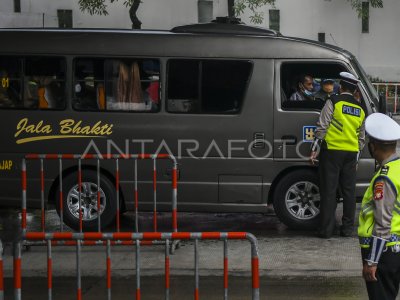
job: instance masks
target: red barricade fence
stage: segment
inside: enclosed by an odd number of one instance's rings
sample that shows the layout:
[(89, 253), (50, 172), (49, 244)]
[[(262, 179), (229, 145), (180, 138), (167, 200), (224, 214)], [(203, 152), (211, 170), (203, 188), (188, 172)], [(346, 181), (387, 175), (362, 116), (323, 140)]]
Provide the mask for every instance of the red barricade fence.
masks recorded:
[[(177, 162), (174, 156), (167, 154), (88, 154), (82, 155), (78, 154), (27, 154), (22, 162), (22, 211), (21, 226), (24, 233), (27, 229), (27, 180), (27, 160), (40, 160), (40, 173), (38, 174), (40, 179), (41, 203), (41, 228), (44, 233), (46, 230), (45, 175), (44, 164), (44, 160), (58, 160), (59, 178), (58, 193), (59, 197), (60, 221), (60, 232), (64, 231), (63, 210), (63, 163), (64, 160), (76, 160), (78, 165), (77, 179), (79, 192), (79, 199), (81, 199), (82, 189), (82, 160), (96, 160), (97, 188), (97, 208), (100, 212), (100, 189), (101, 165), (100, 161), (105, 160), (115, 160), (115, 192), (117, 205), (116, 220), (116, 231), (120, 232), (120, 177), (120, 161), (134, 160), (134, 193), (135, 221), (135, 232), (139, 232), (139, 223), (138, 225), (139, 213), (138, 204), (139, 204), (138, 181), (138, 169), (137, 160), (153, 160), (153, 226), (154, 232), (158, 232), (157, 223), (157, 166), (156, 161), (162, 159), (168, 159), (172, 161), (171, 187), (172, 189), (172, 205), (171, 209), (172, 219), (172, 232), (178, 232), (177, 209), (177, 184), (178, 180), (177, 171)], [(83, 227), (81, 201), (79, 201), (79, 231), (82, 232)], [(101, 214), (98, 214), (98, 231), (101, 232)]]
[(387, 105), (388, 111), (393, 112), (391, 113), (398, 114), (397, 110), (400, 91), (400, 83), (388, 82), (381, 82), (379, 83), (372, 83), (376, 89), (377, 93), (379, 94), (383, 92), (384, 92), (385, 98)]
[(24, 241), (37, 241), (41, 242), (45, 241), (47, 246), (47, 279), (48, 299), (51, 300), (53, 296), (53, 274), (52, 247), (53, 243), (62, 241), (65, 242), (73, 242), (76, 247), (76, 300), (82, 300), (81, 254), (82, 250), (82, 245), (86, 243), (94, 242), (106, 245), (106, 279), (107, 299), (112, 300), (112, 271), (111, 248), (113, 241), (117, 241), (134, 242), (136, 246), (135, 256), (136, 286), (136, 300), (141, 300), (141, 257), (140, 242), (158, 240), (165, 241), (165, 257), (164, 261), (165, 275), (165, 299), (170, 299), (170, 269), (169, 242), (177, 240), (194, 240), (194, 271), (195, 285), (193, 293), (195, 300), (199, 300), (201, 293), (200, 289), (199, 260), (199, 248), (198, 243), (202, 240), (219, 240), (223, 241), (223, 285), (221, 294), (221, 298), (228, 299), (228, 268), (229, 264), (228, 247), (228, 240), (248, 240), (251, 245), (251, 258), (252, 292), (251, 299), (256, 300), (260, 300), (259, 281), (259, 259), (257, 239), (252, 234), (243, 232), (183, 232), (167, 233), (149, 232), (145, 233), (117, 232), (112, 233), (90, 232), (83, 233), (61, 232), (48, 233), (42, 232), (25, 232), (19, 242), (15, 244), (14, 253), (14, 290), (15, 300), (22, 300), (22, 253), (21, 249)]
[[(47, 247), (47, 292), (49, 300), (53, 300), (53, 246), (76, 246), (76, 299), (82, 300), (82, 278), (81, 265), (82, 247), (91, 246), (105, 246), (106, 254), (106, 287), (107, 299), (112, 300), (112, 265), (111, 252), (112, 246), (125, 245), (135, 246), (136, 300), (140, 300), (141, 296), (141, 246), (148, 245), (164, 245), (165, 249), (164, 267), (165, 271), (165, 299), (170, 300), (170, 246), (173, 251), (175, 245), (181, 240), (194, 240), (194, 270), (195, 284), (193, 295), (195, 300), (200, 300), (199, 247), (199, 241), (206, 240), (223, 240), (223, 292), (221, 292), (221, 298), (228, 300), (228, 269), (229, 265), (228, 246), (228, 240), (249, 240), (251, 248), (252, 300), (260, 300), (259, 283), (259, 258), (257, 240), (252, 234), (243, 232), (178, 232), (177, 209), (177, 188), (178, 184), (177, 163), (175, 157), (167, 154), (117, 154), (107, 154), (103, 155), (87, 154), (83, 155), (73, 154), (27, 154), (22, 161), (22, 203), (21, 222), (22, 236), (15, 242), (13, 263), (14, 277), (14, 300), (22, 300), (22, 246), (27, 245), (43, 245)], [(83, 232), (83, 221), (81, 205), (82, 181), (84, 169), (82, 167), (82, 160), (97, 160), (95, 165), (97, 180), (97, 211), (100, 212), (101, 160), (114, 160), (115, 196), (117, 208), (116, 217), (116, 232), (102, 233), (101, 214), (98, 214), (97, 227), (98, 232)], [(77, 160), (77, 178), (79, 197), (79, 232), (70, 232), (64, 231), (63, 220), (63, 160)], [(171, 209), (172, 233), (158, 233), (157, 216), (157, 159), (170, 159), (173, 165), (171, 175), (172, 202)], [(138, 177), (138, 160), (153, 160), (153, 226), (154, 232), (139, 232), (139, 206)], [(132, 161), (134, 160), (133, 196), (135, 212), (135, 232), (121, 232), (120, 219), (120, 162)], [(59, 180), (58, 185), (60, 225), (60, 230), (56, 232), (48, 232), (46, 227), (45, 178), (45, 160), (58, 160), (58, 172)], [(29, 232), (27, 225), (27, 185), (28, 181), (27, 172), (27, 164), (28, 160), (40, 160), (40, 186), (41, 208), (41, 232)], [(2, 294), (2, 272), (0, 268), (0, 298)], [(0, 267), (2, 266), (2, 260), (0, 255)]]

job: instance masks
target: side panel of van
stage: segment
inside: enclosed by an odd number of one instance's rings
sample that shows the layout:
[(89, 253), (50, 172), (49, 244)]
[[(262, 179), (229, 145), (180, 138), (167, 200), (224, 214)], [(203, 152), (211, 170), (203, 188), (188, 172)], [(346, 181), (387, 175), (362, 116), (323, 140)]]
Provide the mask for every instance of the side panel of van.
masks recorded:
[[(257, 59), (251, 61), (253, 65), (253, 69), (241, 111), (236, 115), (228, 115), (176, 114), (167, 112), (156, 116), (154, 121), (146, 120), (152, 124), (152, 129), (140, 131), (139, 138), (152, 138), (157, 137), (164, 140), (174, 154), (183, 154), (178, 159), (180, 176), (179, 181), (178, 196), (179, 210), (219, 211), (223, 210), (242, 211), (241, 206), (253, 207), (252, 211), (257, 211), (257, 205), (267, 202), (267, 197), (269, 186), (267, 178), (270, 173), (269, 166), (273, 158), (263, 158), (268, 152), (272, 153), (266, 144), (261, 148), (254, 148), (254, 141), (257, 134), (262, 136), (267, 141), (272, 141), (273, 135), (273, 60)], [(169, 199), (169, 187), (165, 181), (160, 199)], [(196, 142), (199, 150), (192, 152), (193, 157), (188, 156), (187, 147), (193, 148)], [(150, 190), (146, 189), (148, 194), (143, 196), (151, 201)], [(141, 124), (133, 124), (134, 128)]]

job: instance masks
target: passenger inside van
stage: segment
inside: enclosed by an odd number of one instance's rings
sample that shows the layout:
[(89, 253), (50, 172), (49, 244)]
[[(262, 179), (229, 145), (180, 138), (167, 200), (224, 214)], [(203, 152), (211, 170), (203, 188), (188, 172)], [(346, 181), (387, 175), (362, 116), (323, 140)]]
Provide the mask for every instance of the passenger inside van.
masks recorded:
[[(147, 90), (149, 86), (149, 80), (142, 80), (142, 74), (143, 72), (138, 62), (134, 61), (131, 63), (120, 61), (114, 61), (113, 66), (113, 74), (117, 73), (117, 76), (113, 75), (112, 78), (112, 90), (115, 90), (115, 93), (107, 92), (107, 110), (149, 111), (153, 109), (150, 96)], [(116, 68), (119, 72), (114, 72)]]
[[(281, 101), (282, 109), (289, 110), (321, 110), (324, 105), (327, 96), (333, 93), (337, 93), (338, 74), (343, 71), (349, 71), (342, 65), (334, 63), (315, 62), (317, 63), (297, 62), (292, 63), (286, 63), (281, 66)], [(304, 97), (301, 93), (306, 90), (306, 91)]]
[(64, 74), (64, 64), (63, 60), (56, 58), (45, 58), (40, 57), (27, 59), (25, 65), (24, 88), (24, 107), (27, 108), (52, 109), (60, 109), (64, 107), (65, 93), (64, 89), (65, 85)]
[(57, 109), (63, 107), (63, 94), (64, 92), (61, 84), (56, 80), (55, 76), (35, 76), (31, 77), (25, 77), (25, 88), (24, 107), (27, 108), (52, 109)]
[(335, 83), (336, 83), (334, 79), (321, 79), (319, 88), (318, 89), (315, 93), (314, 96), (315, 99), (320, 99), (318, 100), (324, 101), (333, 94), (335, 94)]
[(294, 92), (291, 96), (289, 100), (292, 101), (296, 101), (313, 100), (313, 89), (314, 89), (312, 76), (304, 74), (301, 74), (298, 79), (296, 85), (296, 92)]
[(154, 60), (110, 59), (87, 58), (75, 60), (75, 98), (73, 104), (74, 108), (80, 110), (98, 111), (99, 110), (122, 111), (157, 111), (159, 99), (159, 62)]

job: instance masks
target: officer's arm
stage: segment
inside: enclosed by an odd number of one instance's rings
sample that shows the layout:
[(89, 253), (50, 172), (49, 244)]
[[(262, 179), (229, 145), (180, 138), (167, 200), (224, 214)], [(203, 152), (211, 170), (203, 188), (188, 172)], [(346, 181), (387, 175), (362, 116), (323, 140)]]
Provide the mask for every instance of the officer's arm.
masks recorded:
[(364, 149), (365, 143), (365, 120), (364, 120), (360, 128), (359, 134), (358, 137), (359, 150), (362, 151), (363, 147)]
[(314, 142), (311, 147), (312, 151), (317, 151), (319, 148), (321, 142), (324, 138), (326, 134), (326, 132), (332, 120), (333, 112), (333, 105), (332, 101), (328, 98), (320, 114), (319, 121), (317, 124), (317, 127), (315, 133), (315, 137)]
[(396, 191), (392, 182), (386, 177), (380, 176), (375, 180), (374, 187), (374, 221), (374, 225), (372, 233), (372, 238), (369, 255), (368, 255), (366, 260), (373, 264), (377, 264), (384, 249), (386, 244), (390, 237), (392, 214), (396, 197)]

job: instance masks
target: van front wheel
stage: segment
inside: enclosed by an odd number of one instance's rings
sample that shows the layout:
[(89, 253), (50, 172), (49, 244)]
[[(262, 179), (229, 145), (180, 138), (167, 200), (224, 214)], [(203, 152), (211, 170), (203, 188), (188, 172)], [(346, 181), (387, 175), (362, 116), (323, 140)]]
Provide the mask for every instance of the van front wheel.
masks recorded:
[(274, 208), (277, 215), (282, 222), (290, 228), (295, 229), (315, 229), (318, 225), (320, 209), (320, 197), (318, 183), (318, 175), (316, 171), (312, 170), (297, 170), (287, 174), (277, 184), (273, 197)]

